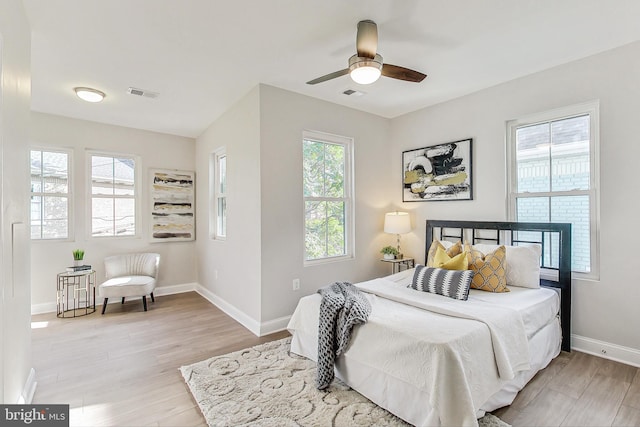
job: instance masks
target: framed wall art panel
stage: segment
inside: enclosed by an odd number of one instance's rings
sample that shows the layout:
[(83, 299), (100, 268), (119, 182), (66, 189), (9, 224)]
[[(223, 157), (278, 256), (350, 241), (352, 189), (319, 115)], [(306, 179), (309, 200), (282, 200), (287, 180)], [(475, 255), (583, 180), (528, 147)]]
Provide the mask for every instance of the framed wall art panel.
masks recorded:
[(461, 140), (402, 152), (403, 180), (403, 202), (422, 201), (442, 201), (473, 200), (472, 181), (472, 138)]
[(195, 173), (191, 171), (186, 171), (155, 169), (150, 169), (151, 227), (150, 233), (151, 241), (159, 242), (195, 240)]

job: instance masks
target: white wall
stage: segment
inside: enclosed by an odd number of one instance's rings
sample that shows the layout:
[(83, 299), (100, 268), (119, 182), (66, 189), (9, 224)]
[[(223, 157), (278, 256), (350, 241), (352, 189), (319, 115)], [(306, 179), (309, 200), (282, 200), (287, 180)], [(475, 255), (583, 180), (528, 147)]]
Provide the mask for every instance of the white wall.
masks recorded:
[[(236, 104), (211, 124), (205, 132), (196, 139), (196, 171), (200, 181), (197, 190), (197, 232), (199, 237), (197, 243), (198, 281), (218, 304), (231, 309), (231, 313), (246, 318), (244, 325), (256, 333), (260, 316), (260, 268), (261, 264), (260, 243), (260, 134), (259, 91), (257, 86)], [(221, 147), (226, 147), (227, 165), (227, 209), (228, 216), (226, 240), (214, 240), (210, 238), (209, 227), (210, 186), (209, 167), (211, 154)]]
[[(2, 288), (0, 306), (0, 402), (13, 404), (30, 399), (35, 383), (29, 383), (31, 368), (30, 287), (29, 278), (29, 260), (28, 219), (28, 172), (25, 166), (28, 161), (28, 135), (30, 111), (30, 30), (21, 0), (1, 0), (0, 5), (0, 98), (0, 157), (1, 161), (0, 178), (1, 199), (0, 222), (1, 243), (0, 256), (0, 284)], [(13, 227), (16, 239), (12, 239), (12, 224), (22, 224), (22, 231)]]
[[(640, 208), (636, 187), (638, 181), (637, 166), (640, 150), (637, 140), (640, 133), (640, 122), (637, 117), (640, 106), (640, 43), (636, 43), (528, 76), (445, 103), (396, 118), (392, 122), (390, 139), (398, 165), (393, 171), (394, 181), (401, 182), (400, 156), (403, 150), (472, 137), (475, 145), (473, 155), (474, 201), (403, 204), (405, 209), (412, 210), (420, 228), (419, 237), (424, 235), (425, 218), (438, 219), (498, 220), (506, 219), (506, 188), (505, 121), (527, 115), (596, 99), (600, 99), (600, 131), (601, 191), (600, 252), (601, 272), (599, 281), (574, 280), (573, 309), (573, 341), (584, 348), (592, 339), (594, 347), (585, 349), (599, 352), (596, 347), (602, 343), (625, 347), (616, 350), (640, 363), (640, 337), (635, 326), (640, 324), (640, 293), (634, 245), (640, 238), (640, 230), (637, 226), (637, 213)], [(423, 241), (415, 238), (411, 243), (411, 251), (424, 258)], [(388, 195), (398, 204), (402, 198), (399, 191)]]
[[(227, 151), (228, 207), (228, 234), (226, 240), (199, 239), (197, 244), (199, 281), (212, 300), (259, 335), (286, 326), (286, 316), (291, 315), (299, 298), (337, 280), (359, 281), (389, 272), (389, 266), (378, 261), (380, 248), (394, 240), (393, 236), (382, 234), (383, 215), (390, 207), (387, 195), (394, 187), (388, 177), (390, 152), (388, 120), (376, 116), (264, 85), (259, 85), (216, 121), (197, 140), (197, 174), (202, 177), (208, 173), (211, 153), (224, 145)], [(355, 167), (356, 257), (352, 260), (310, 267), (303, 267), (302, 134), (303, 130), (313, 130), (353, 137), (355, 141)], [(198, 206), (198, 232), (201, 237), (208, 232), (209, 209), (201, 202)], [(199, 185), (198, 200), (209, 199), (209, 189)], [(292, 289), (293, 278), (301, 278), (301, 289), (295, 293)]]
[[(291, 315), (300, 297), (316, 292), (319, 288), (338, 280), (355, 282), (390, 273), (389, 265), (380, 262), (380, 247), (395, 242), (395, 236), (385, 235), (382, 231), (385, 212), (390, 209), (391, 194), (399, 193), (400, 189), (390, 178), (391, 168), (398, 164), (392, 156), (389, 134), (389, 120), (377, 116), (265, 85), (260, 85), (261, 158), (262, 240), (262, 323)], [(314, 130), (354, 138), (355, 180), (355, 257), (351, 260), (304, 267), (304, 212), (302, 184), (302, 134), (304, 130)], [(295, 277), (301, 279), (301, 289), (295, 293), (292, 289), (292, 281)]]
[[(72, 250), (78, 248), (85, 249), (85, 263), (92, 265), (96, 271), (98, 284), (104, 280), (104, 257), (129, 252), (157, 252), (162, 254), (158, 280), (158, 287), (196, 282), (195, 257), (195, 242), (150, 242), (149, 218), (151, 205), (149, 194), (149, 168), (195, 170), (195, 140), (188, 138), (33, 112), (30, 140), (32, 146), (68, 148), (72, 150), (73, 213), (75, 238), (69, 242), (43, 241), (32, 241), (32, 302), (35, 311), (48, 311), (55, 308), (56, 274), (72, 263)], [(90, 229), (87, 166), (88, 162), (86, 150), (97, 150), (139, 156), (142, 200), (139, 225), (141, 234), (136, 238), (90, 238)], [(196, 175), (196, 189), (201, 182)], [(196, 234), (196, 238), (206, 238)], [(97, 106), (88, 105), (91, 109)]]

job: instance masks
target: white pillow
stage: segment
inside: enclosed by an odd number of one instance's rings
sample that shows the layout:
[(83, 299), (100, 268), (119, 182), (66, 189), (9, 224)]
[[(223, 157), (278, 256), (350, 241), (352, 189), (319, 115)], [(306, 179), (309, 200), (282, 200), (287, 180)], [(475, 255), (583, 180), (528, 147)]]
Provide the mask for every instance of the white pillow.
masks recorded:
[[(540, 244), (532, 244), (525, 246), (506, 246), (506, 275), (507, 285), (531, 288), (540, 288), (540, 261), (542, 250)], [(472, 247), (486, 255), (499, 247), (499, 245), (477, 244)]]

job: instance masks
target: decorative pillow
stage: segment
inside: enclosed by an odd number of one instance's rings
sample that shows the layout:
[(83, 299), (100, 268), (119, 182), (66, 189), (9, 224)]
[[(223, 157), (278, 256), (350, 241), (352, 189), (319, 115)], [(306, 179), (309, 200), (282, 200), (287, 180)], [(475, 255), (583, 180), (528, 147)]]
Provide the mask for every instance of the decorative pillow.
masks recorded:
[[(506, 246), (506, 271), (507, 285), (531, 288), (540, 288), (540, 262), (542, 250), (540, 244), (531, 244), (526, 246)], [(499, 246), (495, 245), (477, 244), (472, 247), (486, 254), (493, 251)]]
[(472, 288), (490, 292), (508, 292), (506, 274), (506, 247), (500, 246), (494, 251), (485, 255), (480, 251), (471, 247), (466, 241), (465, 243), (465, 252), (469, 252), (469, 269), (475, 272), (471, 285)]
[(441, 246), (436, 251), (433, 261), (432, 267), (439, 268), (450, 270), (468, 270), (468, 255), (466, 251), (463, 252), (453, 257), (449, 256)]
[(436, 252), (438, 248), (444, 249), (449, 257), (454, 257), (462, 252), (462, 243), (459, 241), (454, 244), (448, 241), (444, 241), (434, 240), (430, 246), (429, 251), (427, 255), (427, 266), (434, 267), (433, 263)]
[(433, 268), (418, 264), (415, 269), (412, 282), (409, 287), (417, 290), (436, 294), (460, 300), (466, 301), (468, 297), (469, 289), (474, 274), (472, 270), (449, 270), (437, 268)]

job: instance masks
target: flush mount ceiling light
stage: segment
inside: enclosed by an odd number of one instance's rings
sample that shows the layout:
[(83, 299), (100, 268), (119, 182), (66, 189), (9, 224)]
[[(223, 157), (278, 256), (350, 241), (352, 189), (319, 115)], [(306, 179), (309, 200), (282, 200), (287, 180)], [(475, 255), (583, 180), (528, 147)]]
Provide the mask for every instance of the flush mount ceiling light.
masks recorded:
[(83, 100), (89, 102), (96, 103), (102, 101), (106, 95), (105, 93), (98, 90), (92, 88), (82, 87), (75, 87), (74, 90), (77, 96)]

